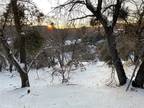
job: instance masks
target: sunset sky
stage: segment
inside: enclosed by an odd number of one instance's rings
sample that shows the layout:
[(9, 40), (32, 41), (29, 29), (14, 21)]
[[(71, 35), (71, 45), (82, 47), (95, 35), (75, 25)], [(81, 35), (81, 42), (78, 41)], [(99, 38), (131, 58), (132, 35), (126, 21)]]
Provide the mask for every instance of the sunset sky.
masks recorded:
[[(51, 16), (54, 13), (50, 13), (49, 15), (49, 13), (52, 9), (60, 4), (62, 4), (68, 0), (33, 0), (33, 2), (35, 2), (39, 9), (43, 12), (44, 12), (45, 15)], [(59, 17), (56, 19), (52, 17), (50, 20), (50, 22), (55, 22), (55, 24), (60, 26), (61, 25), (65, 25), (67, 21), (67, 19), (65, 19), (66, 15), (64, 15), (63, 18), (59, 18)], [(131, 4), (127, 3), (126, 6), (130, 7), (128, 8), (132, 10), (136, 8)], [(79, 24), (77, 25), (83, 25), (83, 23), (86, 23), (90, 20), (85, 20), (87, 19), (84, 20), (80, 22), (78, 22)], [(90, 12), (87, 10), (85, 10), (85, 12)], [(139, 1), (141, 0), (136, 0)], [(77, 17), (76, 15), (75, 17)], [(55, 14), (54, 15), (55, 17)]]
[(56, 6), (60, 3), (61, 4), (65, 2), (67, 0), (33, 0), (40, 9), (41, 10), (46, 14), (50, 12), (52, 9), (52, 8)]
[[(60, 14), (58, 13), (56, 13), (56, 14), (50, 11), (52, 10), (52, 9), (60, 4), (62, 4), (68, 0), (32, 0), (34, 3), (35, 1), (35, 3), (40, 10), (46, 15), (52, 17), (48, 19), (51, 20), (47, 22), (49, 23), (50, 22), (56, 22), (56, 23), (61, 25), (62, 23), (62, 25), (65, 24), (67, 19), (65, 18), (67, 17), (65, 12), (64, 11), (62, 15), (62, 12), (60, 17), (55, 16)], [(130, 9), (135, 9), (135, 7), (134, 7), (130, 4), (126, 4), (129, 8)], [(5, 2), (7, 2), (4, 0), (0, 0), (0, 3)], [(78, 14), (78, 16), (75, 15), (74, 17), (77, 17), (82, 16)], [(84, 11), (85, 12), (89, 12), (86, 8)], [(1, 5), (0, 8), (0, 10), (2, 10), (2, 6), (4, 5)], [(136, 1), (140, 1), (142, 0), (138, 0)], [(7, 0), (8, 3), (9, 0)]]

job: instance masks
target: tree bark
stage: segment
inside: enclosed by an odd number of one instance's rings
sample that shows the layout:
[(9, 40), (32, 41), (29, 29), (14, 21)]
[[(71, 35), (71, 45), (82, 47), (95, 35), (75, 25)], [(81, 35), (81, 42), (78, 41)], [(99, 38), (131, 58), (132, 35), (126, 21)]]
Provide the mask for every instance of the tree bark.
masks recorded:
[(133, 87), (144, 88), (143, 86), (144, 82), (144, 62), (143, 60), (142, 64), (141, 64), (136, 76), (134, 82), (133, 80), (132, 85)]
[(110, 54), (111, 54), (112, 61), (115, 67), (118, 77), (119, 83), (121, 86), (125, 84), (127, 80), (127, 78), (125, 74), (121, 60), (119, 57), (118, 52), (116, 48), (116, 43), (115, 36), (113, 34), (113, 29), (111, 27), (107, 27), (105, 30), (107, 36), (107, 40)]
[(139, 58), (137, 54), (135, 52), (134, 55), (134, 64), (136, 64), (137, 63)]
[(22, 85), (21, 84), (22, 89), (24, 87), (29, 87), (30, 86), (28, 78), (28, 74), (23, 72), (20, 73), (20, 74)]
[(23, 34), (20, 39), (20, 62), (24, 64), (25, 65), (24, 69), (25, 68), (26, 71), (27, 69), (27, 64), (26, 59), (26, 55), (25, 42), (25, 36)]

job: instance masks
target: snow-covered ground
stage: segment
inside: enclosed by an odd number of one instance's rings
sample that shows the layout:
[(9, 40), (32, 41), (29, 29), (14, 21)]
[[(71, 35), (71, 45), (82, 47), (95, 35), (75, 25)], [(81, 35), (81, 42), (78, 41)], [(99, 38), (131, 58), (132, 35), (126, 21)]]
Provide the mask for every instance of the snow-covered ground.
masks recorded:
[[(138, 89), (130, 90), (127, 92), (125, 91), (126, 87), (126, 86), (122, 87), (118, 87), (114, 86), (111, 87), (106, 85), (110, 79), (111, 69), (107, 67), (104, 63), (99, 62), (95, 64), (85, 64), (86, 66), (86, 71), (83, 71), (77, 70), (71, 75), (71, 79), (70, 80), (69, 85), (64, 85), (60, 84), (59, 78), (55, 79), (52, 83), (50, 75), (47, 69), (43, 69), (38, 71), (38, 76), (36, 70), (31, 71), (30, 74), (30, 79), (31, 87), (22, 89), (20, 87), (20, 80), (17, 73), (13, 73), (13, 77), (9, 72), (4, 72), (0, 73), (0, 108), (143, 108), (144, 102), (143, 103), (144, 95), (144, 90)], [(128, 76), (130, 76), (132, 71), (131, 67), (126, 69)], [(31, 90), (30, 94), (27, 94), (27, 89)]]

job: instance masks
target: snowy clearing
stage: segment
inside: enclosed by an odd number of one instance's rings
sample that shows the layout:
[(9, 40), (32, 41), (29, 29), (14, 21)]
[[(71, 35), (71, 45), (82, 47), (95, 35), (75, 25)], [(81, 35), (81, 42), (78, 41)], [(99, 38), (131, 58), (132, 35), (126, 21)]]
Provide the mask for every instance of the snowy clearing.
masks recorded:
[[(104, 63), (101, 62), (94, 64), (85, 64), (86, 66), (86, 71), (83, 71), (77, 70), (70, 76), (72, 77), (69, 83), (69, 85), (64, 85), (60, 84), (59, 78), (57, 78), (52, 82), (51, 83), (51, 78), (49, 73), (47, 69), (40, 69), (37, 76), (36, 70), (31, 71), (30, 74), (30, 81), (31, 85), (30, 90), (31, 90), (30, 94), (27, 94), (27, 90), (28, 88), (21, 89), (20, 86), (20, 79), (17, 73), (13, 73), (13, 77), (9, 72), (4, 72), (0, 73), (0, 108), (143, 108), (144, 90), (138, 89), (131, 89), (127, 92), (125, 91), (126, 87), (127, 86), (121, 87), (112, 87), (106, 86), (107, 83), (110, 77), (111, 69), (107, 67)], [(126, 70), (129, 77), (131, 74), (132, 69), (130, 68), (126, 68)]]

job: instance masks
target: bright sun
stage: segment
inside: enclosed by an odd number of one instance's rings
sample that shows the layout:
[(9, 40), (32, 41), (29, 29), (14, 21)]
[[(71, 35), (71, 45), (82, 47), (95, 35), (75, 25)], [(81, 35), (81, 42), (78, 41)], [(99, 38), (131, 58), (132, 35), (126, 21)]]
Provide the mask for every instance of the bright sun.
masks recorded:
[(52, 25), (49, 25), (47, 26), (49, 31), (52, 31), (54, 29)]

